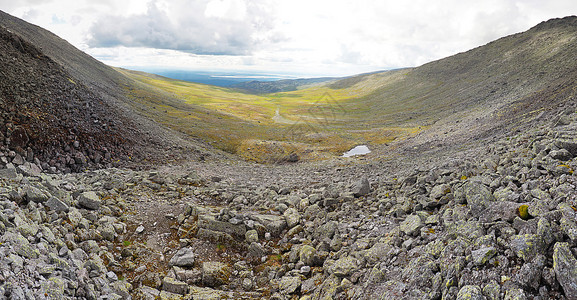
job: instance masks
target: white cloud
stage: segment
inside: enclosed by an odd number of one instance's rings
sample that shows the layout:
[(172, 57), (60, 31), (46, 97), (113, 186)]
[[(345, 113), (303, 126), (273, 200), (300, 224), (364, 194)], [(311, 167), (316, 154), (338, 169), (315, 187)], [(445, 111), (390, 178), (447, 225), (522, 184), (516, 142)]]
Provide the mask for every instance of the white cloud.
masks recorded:
[(198, 54), (223, 55), (244, 55), (249, 54), (256, 48), (267, 42), (266, 35), (272, 28), (267, 25), (266, 17), (272, 17), (262, 13), (259, 1), (229, 0), (206, 0), (193, 2), (181, 0), (168, 3), (163, 2), (151, 1), (145, 13), (126, 16), (107, 15), (100, 18), (90, 28), (91, 37), (88, 41), (89, 46), (96, 47), (111, 47), (120, 46), (178, 50)]
[(201, 0), (191, 1), (181, 0), (75, 1), (53, 0), (0, 0), (0, 8), (10, 13), (55, 32), (83, 50), (113, 66), (149, 65), (197, 69), (223, 68), (260, 70), (318, 75), (343, 75), (389, 68), (415, 66), (479, 46), (506, 35), (526, 30), (540, 22), (551, 18), (577, 14), (577, 3), (573, 0), (440, 0), (436, 1), (424, 0), (401, 1), (395, 0), (367, 0), (363, 1), (341, 0)]

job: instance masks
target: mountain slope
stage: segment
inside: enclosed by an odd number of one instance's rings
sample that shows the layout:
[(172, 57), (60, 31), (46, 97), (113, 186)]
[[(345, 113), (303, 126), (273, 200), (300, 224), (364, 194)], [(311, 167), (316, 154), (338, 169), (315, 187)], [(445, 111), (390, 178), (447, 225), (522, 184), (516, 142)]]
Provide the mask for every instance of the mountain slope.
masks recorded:
[[(198, 154), (195, 145), (181, 139), (178, 135), (135, 113), (125, 95), (126, 86), (131, 84), (130, 80), (111, 68), (94, 59), (53, 34), (41, 28), (0, 12), (0, 21), (2, 56), (2, 77), (0, 81), (2, 121), (0, 127), (9, 149), (35, 165), (41, 165), (46, 169), (72, 170), (76, 171), (92, 166), (98, 166), (112, 162), (129, 163), (181, 159), (189, 153)], [(17, 128), (26, 142), (14, 143), (13, 128)], [(6, 153), (9, 158), (4, 162), (13, 161), (15, 153)]]
[(92, 88), (98, 88), (100, 93), (111, 89), (115, 91), (120, 83), (125, 83), (126, 79), (113, 69), (79, 50), (65, 40), (59, 37), (51, 32), (40, 27), (26, 22), (10, 15), (0, 10), (0, 25), (9, 29), (40, 49), (45, 54), (61, 66), (74, 77), (83, 82)]
[[(367, 110), (359, 110), (351, 117), (367, 121), (369, 127), (393, 124), (428, 127), (418, 137), (410, 140), (410, 148), (417, 146), (420, 151), (441, 145), (450, 146), (460, 145), (501, 134), (507, 134), (522, 126), (530, 126), (537, 117), (543, 119), (556, 115), (561, 106), (574, 106), (577, 83), (577, 37), (577, 17), (567, 17), (544, 22), (525, 32), (505, 37), (480, 47), (415, 68), (377, 74), (383, 78), (382, 84), (370, 94), (343, 104), (344, 107), (367, 106)], [(387, 81), (387, 77), (392, 78), (394, 73), (396, 79)]]

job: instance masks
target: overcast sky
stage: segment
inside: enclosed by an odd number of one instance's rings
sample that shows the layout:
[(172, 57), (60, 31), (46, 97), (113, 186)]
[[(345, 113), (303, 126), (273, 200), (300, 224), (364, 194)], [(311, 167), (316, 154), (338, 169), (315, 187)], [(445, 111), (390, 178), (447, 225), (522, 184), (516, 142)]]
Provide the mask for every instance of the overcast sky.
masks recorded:
[(303, 76), (336, 75), (348, 75), (378, 70), (416, 66), (485, 44), (500, 37), (526, 30), (542, 21), (577, 14), (577, 0), (393, 0), (150, 0), (0, 0), (0, 10), (50, 30), (101, 61), (113, 66), (168, 67), (180, 69), (262, 71), (284, 74), (291, 73)]

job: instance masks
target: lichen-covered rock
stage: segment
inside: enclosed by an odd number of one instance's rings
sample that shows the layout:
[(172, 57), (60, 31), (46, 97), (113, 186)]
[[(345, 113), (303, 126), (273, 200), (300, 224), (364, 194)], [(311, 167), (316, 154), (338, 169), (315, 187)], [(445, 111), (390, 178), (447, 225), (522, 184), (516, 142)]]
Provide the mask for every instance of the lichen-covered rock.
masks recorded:
[(98, 210), (100, 207), (102, 202), (99, 196), (93, 191), (82, 192), (78, 197), (78, 203), (81, 207), (86, 208), (92, 210)]
[(24, 187), (24, 189), (25, 193), (28, 200), (33, 202), (40, 203), (46, 202), (49, 198), (50, 196), (47, 192), (40, 189), (36, 187), (29, 185), (28, 185)]
[(281, 279), (279, 283), (279, 288), (282, 293), (286, 295), (287, 294), (294, 294), (301, 285), (301, 281), (302, 282), (300, 277), (286, 276), (282, 278)]
[(341, 281), (341, 280), (334, 275), (332, 275), (323, 281), (323, 282), (315, 291), (312, 298), (315, 299), (334, 299)]
[(473, 261), (476, 265), (480, 266), (486, 264), (497, 252), (497, 250), (493, 247), (483, 247), (483, 248), (476, 250), (472, 251), (471, 253)]
[(315, 248), (309, 245), (305, 245), (301, 247), (299, 251), (299, 255), (300, 261), (302, 261), (305, 265), (310, 266), (315, 266), (317, 263), (318, 258), (317, 256), (317, 252)]
[(207, 215), (199, 216), (198, 223), (198, 227), (212, 231), (218, 232), (222, 232), (228, 234), (237, 239), (241, 240), (245, 238), (246, 228), (244, 224), (239, 224), (235, 225), (229, 222), (218, 221), (214, 217)]
[(346, 256), (339, 259), (332, 264), (329, 271), (331, 273), (338, 277), (346, 277), (351, 275), (354, 271), (358, 269), (358, 262), (354, 257), (350, 256)]
[(433, 187), (430, 193), (430, 197), (433, 199), (439, 199), (452, 191), (450, 185), (446, 184), (441, 184)]
[(509, 288), (505, 293), (505, 295), (504, 300), (526, 300), (528, 299), (525, 293), (522, 289), (516, 288)]
[(406, 234), (410, 236), (415, 235), (420, 232), (420, 230), (424, 225), (421, 219), (418, 215), (409, 215), (400, 225), (400, 230)]
[(258, 233), (257, 231), (253, 229), (254, 230), (248, 230), (245, 234), (245, 241), (250, 244), (251, 243), (260, 241), (259, 240)]
[(287, 224), (288, 228), (292, 228), (297, 225), (299, 224), (301, 217), (298, 211), (294, 208), (288, 208), (283, 214), (284, 217)]
[(484, 297), (481, 290), (478, 286), (474, 285), (467, 285), (462, 287), (459, 291), (457, 295), (457, 300), (482, 300), (485, 298)]
[(476, 182), (469, 182), (463, 186), (463, 195), (465, 199), (467, 204), (470, 208), (474, 216), (480, 216), (485, 209), (495, 201), (495, 197), (494, 196), (488, 187), (483, 184)]
[(511, 238), (510, 248), (515, 252), (518, 257), (522, 258), (526, 262), (531, 260), (538, 254), (542, 254), (545, 249), (545, 243), (542, 237), (538, 235), (534, 234), (526, 234), (522, 235), (516, 235)]
[(163, 281), (162, 282), (162, 290), (165, 291), (172, 293), (183, 295), (187, 294), (189, 290), (189, 286), (186, 283), (170, 277), (164, 277)]
[(483, 287), (482, 292), (485, 297), (489, 300), (499, 300), (500, 298), (500, 286), (497, 282), (493, 281), (491, 281)]
[(221, 262), (203, 262), (202, 267), (202, 281), (205, 286), (212, 287), (216, 287), (224, 284), (228, 284), (230, 280), (231, 273), (232, 271), (229, 265)]
[(577, 260), (574, 256), (570, 248), (568, 243), (563, 243), (559, 242), (554, 245), (553, 262), (553, 267), (557, 280), (561, 285), (566, 296), (573, 297), (577, 295)]

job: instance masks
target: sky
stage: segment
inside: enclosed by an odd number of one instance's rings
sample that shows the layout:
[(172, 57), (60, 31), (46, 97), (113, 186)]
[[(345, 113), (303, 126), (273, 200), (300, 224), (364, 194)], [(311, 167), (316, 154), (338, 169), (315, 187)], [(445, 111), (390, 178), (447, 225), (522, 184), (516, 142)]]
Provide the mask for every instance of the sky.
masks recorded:
[(577, 14), (577, 0), (402, 0), (147, 0), (0, 0), (0, 10), (52, 31), (78, 48), (109, 65), (121, 67), (169, 68), (182, 70), (263, 72), (301, 76), (342, 76), (374, 71), (417, 66), (483, 45), (504, 36), (524, 31), (543, 21)]

